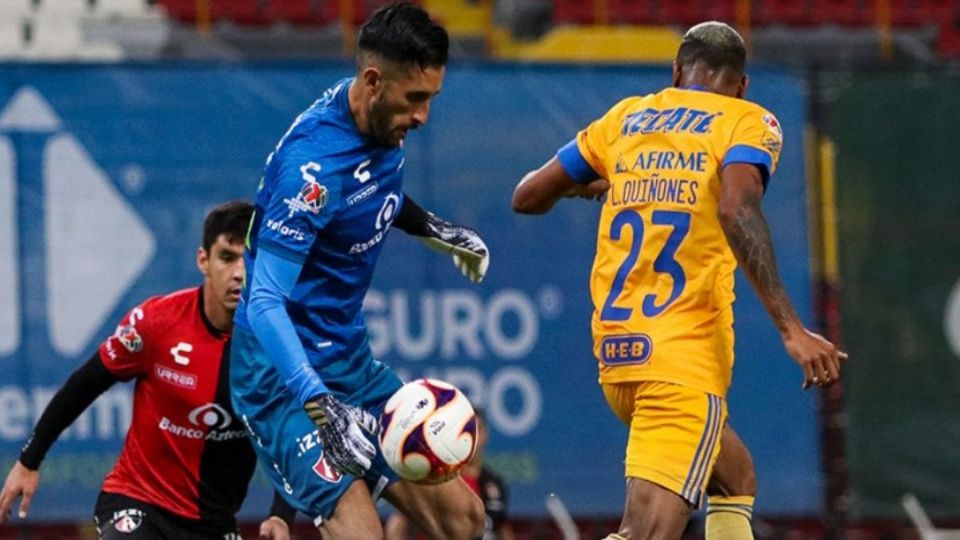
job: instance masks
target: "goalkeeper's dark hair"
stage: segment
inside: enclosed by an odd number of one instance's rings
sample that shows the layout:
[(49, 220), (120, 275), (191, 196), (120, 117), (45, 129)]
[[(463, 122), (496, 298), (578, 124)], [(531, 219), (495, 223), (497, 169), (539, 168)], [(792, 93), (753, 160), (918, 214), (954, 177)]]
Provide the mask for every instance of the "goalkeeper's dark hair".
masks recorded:
[(699, 62), (715, 70), (728, 72), (730, 78), (739, 79), (744, 73), (746, 61), (746, 48), (742, 37), (730, 26), (721, 22), (711, 21), (698, 24), (689, 29), (683, 37), (676, 59), (677, 64), (681, 66), (691, 66)]
[(422, 69), (445, 66), (448, 59), (449, 37), (445, 29), (432, 21), (428, 13), (418, 6), (405, 2), (389, 4), (375, 12), (363, 25), (359, 31), (358, 46), (362, 66), (363, 53), (373, 53), (385, 59), (404, 65), (415, 65)]
[(222, 203), (216, 206), (207, 213), (203, 227), (202, 247), (208, 253), (220, 235), (225, 235), (229, 243), (240, 243), (244, 241), (249, 227), (253, 212), (253, 206), (245, 200), (235, 200)]

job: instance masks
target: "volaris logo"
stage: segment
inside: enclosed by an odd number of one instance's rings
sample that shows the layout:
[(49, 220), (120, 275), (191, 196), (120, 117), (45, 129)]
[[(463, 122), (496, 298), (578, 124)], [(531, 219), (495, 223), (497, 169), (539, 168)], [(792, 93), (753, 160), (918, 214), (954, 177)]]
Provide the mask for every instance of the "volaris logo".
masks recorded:
[(33, 87), (21, 87), (0, 113), (0, 357), (18, 351), (24, 336), (45, 332), (56, 352), (67, 357), (81, 353), (130, 285), (137, 279), (155, 251), (155, 240), (143, 222), (76, 138), (63, 129), (63, 123), (55, 111)]

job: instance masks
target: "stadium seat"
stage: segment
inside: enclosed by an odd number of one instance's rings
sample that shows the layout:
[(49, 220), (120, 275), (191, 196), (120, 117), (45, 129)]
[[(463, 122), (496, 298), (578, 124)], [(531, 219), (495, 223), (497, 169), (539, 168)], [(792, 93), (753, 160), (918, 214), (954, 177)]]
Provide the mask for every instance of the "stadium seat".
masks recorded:
[(259, 0), (211, 0), (211, 17), (214, 22), (227, 21), (231, 21), (243, 25), (259, 25), (267, 22), (260, 9), (260, 4)]
[(960, 14), (957, 14), (957, 20), (952, 21), (948, 19), (941, 24), (938, 35), (938, 50), (941, 55), (948, 57), (960, 59)]
[(59, 15), (42, 14), (32, 18), (32, 38), (24, 49), (24, 56), (35, 59), (75, 59), (118, 60), (123, 57), (123, 51), (116, 45), (105, 43), (86, 43), (83, 38), (80, 19), (75, 18), (63, 17)]
[(268, 21), (273, 22), (282, 21), (297, 25), (312, 26), (321, 26), (338, 22), (337, 7), (336, 0), (268, 0), (265, 9), (265, 16)]
[(265, 7), (265, 15), (266, 19), (272, 22), (282, 21), (299, 25), (308, 25), (313, 24), (315, 15), (311, 0), (270, 0)]
[[(353, 21), (354, 25), (359, 26), (363, 24), (369, 16), (373, 14), (376, 10), (385, 5), (391, 3), (391, 0), (356, 0), (352, 3), (354, 4), (353, 13)], [(417, 1), (413, 1), (414, 4), (422, 5), (422, 2)]]
[(150, 6), (146, 0), (96, 0), (94, 7), (94, 12), (99, 15), (104, 16), (131, 16), (133, 17), (146, 15), (150, 13)]
[(627, 24), (640, 25), (655, 24), (657, 21), (657, 6), (653, 0), (608, 0), (608, 19), (613, 24)]
[(668, 1), (662, 1), (655, 22), (662, 24), (682, 25), (688, 26), (704, 20), (703, 7), (707, 2), (703, 3), (699, 0), (670, 0)]
[(553, 3), (553, 19), (556, 24), (593, 24), (595, 17), (594, 3), (580, 0), (555, 0)]
[(68, 16), (76, 16), (86, 14), (90, 12), (90, 5), (87, 0), (44, 0), (39, 3), (37, 11), (51, 17)]
[(790, 26), (803, 26), (815, 23), (809, 0), (759, 0), (753, 4), (751, 16), (754, 24), (765, 25), (780, 24)]
[(159, 0), (159, 5), (161, 5), (170, 18), (183, 22), (191, 23), (195, 22), (197, 17), (196, 6), (196, 0)]
[(0, 12), (0, 58), (15, 58), (21, 55), (24, 46), (23, 37), (23, 21), (20, 17), (6, 16), (4, 12)]
[(949, 16), (950, 7), (957, 4), (952, 0), (890, 0), (892, 25), (905, 27), (938, 24)]
[(872, 0), (812, 0), (811, 12), (817, 24), (837, 24), (847, 26), (867, 26), (875, 24), (876, 18)]
[(713, 20), (725, 22), (733, 24), (736, 18), (735, 5), (735, 0), (717, 0), (705, 2), (702, 8), (701, 20)]
[(42, 57), (47, 56), (67, 56), (72, 51), (78, 51), (83, 45), (81, 29), (79, 20), (58, 15), (45, 14), (34, 18), (31, 25), (31, 38), (27, 48), (32, 54)]
[(0, 19), (30, 15), (34, 10), (34, 6), (32, 0), (0, 0)]

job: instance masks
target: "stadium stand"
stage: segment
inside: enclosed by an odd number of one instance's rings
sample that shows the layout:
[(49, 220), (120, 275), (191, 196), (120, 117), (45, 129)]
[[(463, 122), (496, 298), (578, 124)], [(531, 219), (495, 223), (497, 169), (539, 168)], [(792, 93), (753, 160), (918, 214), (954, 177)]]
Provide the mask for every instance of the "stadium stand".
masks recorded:
[[(876, 42), (876, 35), (891, 35), (911, 42), (902, 49), (931, 51), (926, 55), (960, 58), (960, 0), (553, 0), (423, 0), (419, 1), (449, 28), (461, 54), (481, 56), (505, 50), (507, 58), (517, 58), (517, 51), (533, 51), (531, 59), (562, 60), (565, 50), (573, 50), (565, 40), (598, 35), (598, 28), (607, 28), (611, 35), (602, 39), (609, 43), (623, 42), (625, 34), (641, 36), (646, 31), (662, 32), (664, 27), (678, 29), (705, 19), (721, 20), (757, 30), (762, 40), (767, 32), (777, 43), (794, 41), (815, 47), (836, 29), (843, 29), (842, 41), (858, 35), (860, 48), (876, 49), (875, 45), (862, 46), (864, 42)], [(178, 52), (187, 57), (215, 56), (228, 49), (234, 57), (255, 56), (267, 40), (277, 52), (288, 46), (320, 56), (338, 56), (349, 49), (351, 40), (344, 38), (386, 0), (3, 0), (0, 4), (0, 58), (58, 59), (112, 59)], [(521, 23), (502, 13), (531, 14), (552, 23), (553, 31), (562, 35), (547, 36), (551, 28), (535, 23), (536, 32), (517, 30)], [(643, 61), (659, 57), (649, 52), (636, 58), (605, 52), (609, 47), (598, 44), (600, 59)], [(136, 22), (125, 31), (104, 30), (106, 22), (129, 23)], [(498, 28), (511, 28), (510, 35), (524, 37), (518, 43), (506, 43)], [(147, 44), (135, 41), (150, 36), (167, 42)], [(193, 30), (204, 38), (206, 44), (189, 34)], [(815, 55), (806, 59), (821, 62), (824, 58)], [(529, 38), (544, 38), (532, 45)]]
[(336, 3), (332, 2), (317, 2), (310, 0), (269, 0), (264, 9), (264, 14), (267, 20), (275, 22), (285, 22), (291, 24), (303, 26), (320, 26), (330, 24), (336, 21), (338, 16)]
[[(748, 3), (753, 23), (759, 25), (777, 24), (791, 26), (834, 24), (846, 26), (867, 26), (875, 24), (878, 3), (871, 0), (755, 0)], [(706, 0), (607, 0), (610, 22), (626, 24), (674, 24), (687, 25), (706, 19), (729, 20), (733, 18), (736, 4), (735, 0), (710, 1)], [(890, 0), (889, 4), (893, 24), (897, 26), (918, 26), (934, 24), (942, 20), (946, 12), (958, 4), (953, 0)], [(590, 24), (602, 22), (593, 2), (579, 2), (571, 0), (554, 1), (554, 21), (559, 24), (575, 23), (580, 24)]]

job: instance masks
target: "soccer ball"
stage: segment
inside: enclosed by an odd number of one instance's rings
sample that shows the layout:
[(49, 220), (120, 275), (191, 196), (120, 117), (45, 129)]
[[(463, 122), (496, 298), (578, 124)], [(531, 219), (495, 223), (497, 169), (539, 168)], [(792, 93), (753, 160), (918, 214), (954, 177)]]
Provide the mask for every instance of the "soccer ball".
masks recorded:
[(387, 403), (381, 417), (380, 447), (387, 464), (404, 479), (419, 483), (439, 483), (454, 477), (464, 464), (472, 458), (476, 449), (477, 423), (475, 413), (468, 399), (455, 387), (447, 383), (432, 379), (419, 379), (406, 384), (394, 393)]

